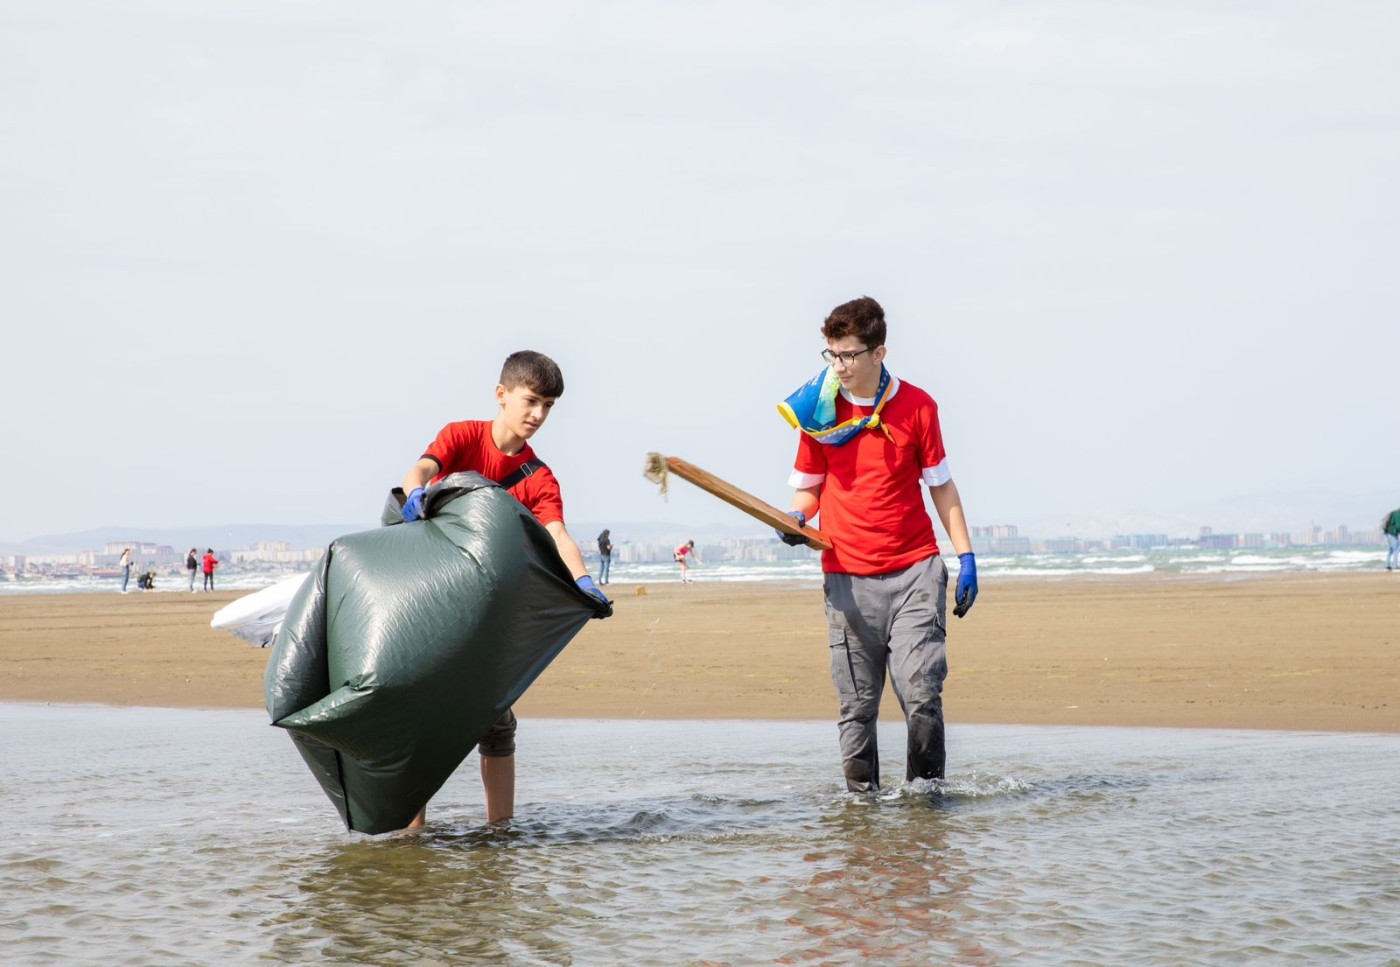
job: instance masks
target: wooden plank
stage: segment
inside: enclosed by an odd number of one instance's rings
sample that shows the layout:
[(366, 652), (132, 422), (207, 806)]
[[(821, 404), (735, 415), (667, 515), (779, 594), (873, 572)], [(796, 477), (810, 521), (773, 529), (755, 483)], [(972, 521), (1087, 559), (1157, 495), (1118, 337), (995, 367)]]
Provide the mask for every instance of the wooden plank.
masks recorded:
[(796, 520), (783, 511), (678, 457), (672, 456), (665, 458), (668, 470), (753, 517), (785, 533), (804, 537), (808, 546), (821, 550), (830, 550), (833, 546), (829, 538), (817, 529), (809, 526), (798, 527)]

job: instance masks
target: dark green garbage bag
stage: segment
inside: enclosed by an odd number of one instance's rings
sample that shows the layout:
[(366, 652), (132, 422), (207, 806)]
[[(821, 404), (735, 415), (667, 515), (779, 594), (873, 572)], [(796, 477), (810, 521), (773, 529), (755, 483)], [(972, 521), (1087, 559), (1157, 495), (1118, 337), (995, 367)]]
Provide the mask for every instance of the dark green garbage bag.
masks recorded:
[(384, 528), (343, 537), (331, 543), (318, 573), (295, 596), (274, 644), (265, 679), (265, 700), (274, 725), (286, 729), (349, 829), (374, 834), (404, 828), (490, 729), (591, 617), (605, 617), (611, 608), (576, 587), (549, 534), (521, 504), (485, 476), (471, 473), (451, 475), (427, 491), (423, 521), (400, 524), (401, 492), (385, 507)]

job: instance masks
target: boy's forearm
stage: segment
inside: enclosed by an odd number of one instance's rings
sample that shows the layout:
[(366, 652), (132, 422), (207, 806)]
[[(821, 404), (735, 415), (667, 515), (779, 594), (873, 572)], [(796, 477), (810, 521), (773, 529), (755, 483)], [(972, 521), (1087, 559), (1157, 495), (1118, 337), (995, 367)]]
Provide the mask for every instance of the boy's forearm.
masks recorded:
[(957, 555), (973, 551), (959, 492), (954, 482), (950, 480), (943, 484), (929, 488), (935, 508)]
[(545, 526), (554, 539), (561, 558), (575, 580), (586, 575), (588, 571), (581, 552), (576, 543), (568, 533), (562, 521), (556, 521)]
[(437, 473), (437, 464), (433, 461), (423, 458), (416, 462), (404, 476), (402, 486), (405, 493), (411, 493), (414, 489), (424, 486)]
[(820, 507), (820, 487), (798, 489), (794, 493), (790, 509), (801, 513), (809, 520), (816, 516)]

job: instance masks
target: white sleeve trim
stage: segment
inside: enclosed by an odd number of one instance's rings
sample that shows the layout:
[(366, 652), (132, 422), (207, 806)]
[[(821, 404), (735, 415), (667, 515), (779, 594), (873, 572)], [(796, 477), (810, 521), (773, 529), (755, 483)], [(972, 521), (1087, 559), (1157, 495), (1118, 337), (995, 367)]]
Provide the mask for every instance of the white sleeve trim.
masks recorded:
[(800, 471), (794, 470), (788, 482), (791, 487), (795, 489), (806, 489), (818, 486), (824, 482), (825, 474), (819, 474), (805, 473)]
[(938, 486), (948, 482), (952, 479), (951, 472), (948, 466), (947, 457), (935, 466), (922, 469), (922, 482), (928, 486)]

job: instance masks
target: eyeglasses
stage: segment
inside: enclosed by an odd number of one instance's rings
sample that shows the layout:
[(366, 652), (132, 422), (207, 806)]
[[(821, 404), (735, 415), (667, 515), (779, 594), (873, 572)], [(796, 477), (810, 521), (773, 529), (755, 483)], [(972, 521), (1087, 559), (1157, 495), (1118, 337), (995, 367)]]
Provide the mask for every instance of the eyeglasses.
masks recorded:
[(830, 349), (821, 351), (821, 357), (829, 364), (833, 364), (838, 358), (845, 367), (849, 367), (853, 365), (856, 358), (859, 356), (872, 351), (874, 347), (870, 347), (857, 352), (832, 352)]

